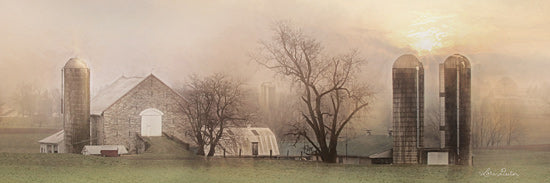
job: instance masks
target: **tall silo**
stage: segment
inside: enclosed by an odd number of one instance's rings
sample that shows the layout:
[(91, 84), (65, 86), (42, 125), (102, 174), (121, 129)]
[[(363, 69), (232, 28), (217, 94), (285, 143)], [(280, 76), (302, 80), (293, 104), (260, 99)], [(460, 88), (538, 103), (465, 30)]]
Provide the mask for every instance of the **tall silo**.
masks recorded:
[(407, 54), (399, 57), (393, 64), (393, 123), (393, 140), (394, 144), (393, 155), (393, 163), (400, 164), (415, 164), (419, 163), (420, 150), (423, 146), (424, 94), (424, 71), (422, 63), (413, 55)]
[(440, 86), (441, 93), (440, 97), (442, 108), (441, 112), (444, 120), (442, 127), (442, 148), (449, 150), (449, 163), (463, 165), (472, 165), (471, 126), (471, 67), (467, 57), (457, 54), (453, 55), (448, 57), (440, 67)]
[(64, 130), (64, 136), (66, 148), (68, 153), (80, 153), (84, 146), (89, 144), (90, 140), (90, 127), (89, 123), (90, 117), (90, 71), (86, 64), (81, 60), (77, 58), (71, 58), (65, 65), (62, 70), (63, 106), (62, 106)]

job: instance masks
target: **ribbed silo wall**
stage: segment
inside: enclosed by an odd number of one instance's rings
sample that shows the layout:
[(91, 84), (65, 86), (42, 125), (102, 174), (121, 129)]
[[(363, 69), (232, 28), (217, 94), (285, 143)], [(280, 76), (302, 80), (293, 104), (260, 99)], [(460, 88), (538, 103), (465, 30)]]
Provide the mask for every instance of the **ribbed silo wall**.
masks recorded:
[(64, 108), (63, 113), (64, 120), (65, 142), (68, 153), (80, 153), (84, 146), (89, 144), (90, 138), (90, 127), (89, 123), (90, 115), (90, 73), (88, 68), (63, 68), (63, 104)]
[(393, 88), (393, 127), (394, 131), (393, 136), (393, 140), (394, 144), (393, 148), (393, 163), (398, 164), (415, 164), (419, 163), (419, 151), (423, 144), (424, 98), (424, 70), (420, 62), (417, 61), (417, 63), (413, 63), (419, 67), (407, 67), (405, 68), (394, 65), (392, 74)]
[(445, 106), (445, 148), (449, 148), (450, 152), (449, 156), (451, 164), (468, 165), (472, 165), (472, 153), (471, 138), (472, 134), (471, 107), (471, 70), (469, 62), (464, 56), (458, 55), (454, 55), (448, 58), (447, 58), (444, 64)]

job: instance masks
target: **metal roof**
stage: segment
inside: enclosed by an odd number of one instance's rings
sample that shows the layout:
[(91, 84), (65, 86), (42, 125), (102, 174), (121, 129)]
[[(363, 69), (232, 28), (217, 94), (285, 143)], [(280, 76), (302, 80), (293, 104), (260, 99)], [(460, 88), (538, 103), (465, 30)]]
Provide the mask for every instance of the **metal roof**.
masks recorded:
[(128, 77), (122, 76), (114, 82), (108, 86), (97, 93), (92, 99), (90, 109), (90, 113), (96, 115), (101, 115), (102, 112), (108, 108), (132, 89), (147, 77)]
[(82, 60), (78, 58), (74, 57), (76, 58), (72, 58), (68, 61), (67, 62), (64, 67), (65, 68), (88, 68), (86, 63)]
[(393, 68), (416, 68), (417, 66), (421, 68), (423, 67), (421, 62), (420, 62), (416, 56), (410, 54), (406, 54), (397, 58), (393, 65)]
[(125, 146), (123, 145), (87, 145), (83, 147), (82, 154), (87, 155), (97, 155), (101, 154), (101, 150), (117, 150), (118, 152), (118, 154), (128, 154), (128, 152)]
[(37, 142), (41, 143), (52, 144), (57, 144), (64, 140), (64, 130), (62, 130), (58, 132), (39, 141)]
[(226, 154), (229, 156), (238, 156), (240, 149), (243, 156), (252, 155), (252, 143), (258, 143), (258, 156), (265, 156), (270, 155), (270, 149), (273, 156), (279, 155), (279, 150), (276, 138), (273, 132), (269, 128), (257, 127), (245, 127), (243, 128), (228, 128), (225, 130), (226, 138), (222, 139), (220, 145), (223, 147), (217, 146), (216, 155), (223, 155), (222, 147), (226, 149)]
[(372, 159), (379, 158), (392, 158), (393, 156), (393, 149), (389, 149), (391, 150), (388, 150), (374, 154), (373, 154), (368, 157)]
[(459, 63), (464, 65), (462, 66), (466, 68), (471, 68), (469, 60), (464, 56), (459, 54), (455, 54), (450, 56), (445, 60), (444, 64), (445, 68), (456, 68), (456, 67)]

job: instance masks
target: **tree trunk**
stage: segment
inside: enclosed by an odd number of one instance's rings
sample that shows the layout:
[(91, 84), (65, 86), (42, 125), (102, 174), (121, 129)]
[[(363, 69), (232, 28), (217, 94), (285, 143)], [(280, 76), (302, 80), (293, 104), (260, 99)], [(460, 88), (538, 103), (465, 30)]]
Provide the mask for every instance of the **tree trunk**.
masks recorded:
[(214, 155), (215, 151), (215, 145), (213, 144), (211, 145), (210, 146), (209, 151), (207, 155), (208, 157), (212, 157)]
[(322, 152), (321, 155), (322, 161), (326, 163), (337, 163), (337, 156), (336, 149), (332, 149), (328, 152)]
[(196, 155), (204, 156), (205, 154), (204, 149), (204, 145), (199, 145), (198, 148)]

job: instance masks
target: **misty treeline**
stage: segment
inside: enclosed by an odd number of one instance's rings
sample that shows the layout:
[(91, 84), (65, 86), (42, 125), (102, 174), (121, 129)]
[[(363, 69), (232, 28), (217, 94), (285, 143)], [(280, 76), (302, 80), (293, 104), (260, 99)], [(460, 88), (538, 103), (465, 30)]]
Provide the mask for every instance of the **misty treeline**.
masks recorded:
[(0, 122), (11, 120), (16, 122), (29, 121), (33, 124), (24, 124), (41, 127), (45, 124), (44, 123), (52, 121), (57, 116), (54, 114), (59, 114), (61, 102), (60, 100), (61, 96), (59, 89), (49, 89), (41, 88), (29, 83), (20, 83), (11, 94), (6, 94), (5, 98), (0, 98), (0, 114), (5, 116), (0, 118)]
[(189, 77), (189, 82), (178, 91), (184, 96), (185, 100), (180, 106), (180, 110), (188, 118), (183, 127), (184, 134), (192, 139), (198, 147), (197, 155), (213, 156), (216, 148), (225, 134), (224, 131), (230, 127), (241, 127), (250, 124), (249, 120), (254, 111), (253, 104), (247, 103), (247, 95), (243, 88), (242, 82), (220, 73), (216, 73), (205, 77), (201, 77), (194, 75)]
[[(530, 117), (526, 115), (526, 106), (523, 101), (530, 97), (528, 96), (521, 96), (518, 87), (514, 81), (508, 77), (504, 77), (497, 81), (494, 86), (489, 87), (482, 95), (479, 99), (472, 100), (472, 147), (479, 148), (515, 145), (524, 143), (524, 137), (526, 132), (525, 121)], [(441, 111), (436, 107), (431, 107), (426, 110), (426, 117), (427, 127), (425, 136), (430, 141), (435, 142), (439, 142), (440, 138), (439, 128), (441, 119)]]
[(327, 54), (319, 41), (303, 33), (300, 29), (296, 28), (285, 22), (279, 22), (274, 26), (272, 40), (262, 41), (260, 53), (254, 57), (255, 61), (281, 76), (297, 88), (296, 90), (298, 95), (294, 100), (298, 104), (296, 108), (300, 117), (288, 123), (286, 135), (295, 138), (297, 142), (304, 138), (314, 149), (313, 153), (320, 156), (323, 162), (335, 163), (337, 158), (337, 146), (341, 133), (358, 112), (369, 105), (369, 100), (371, 92), (365, 83), (361, 82), (358, 78), (359, 69), (364, 60), (359, 57), (357, 51), (352, 50), (348, 53), (334, 56)]

